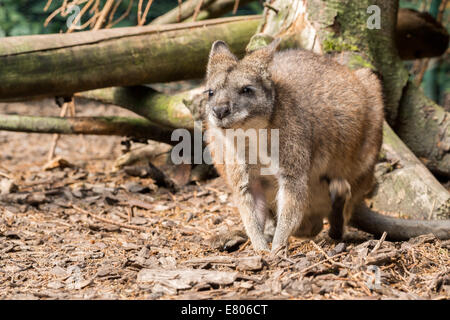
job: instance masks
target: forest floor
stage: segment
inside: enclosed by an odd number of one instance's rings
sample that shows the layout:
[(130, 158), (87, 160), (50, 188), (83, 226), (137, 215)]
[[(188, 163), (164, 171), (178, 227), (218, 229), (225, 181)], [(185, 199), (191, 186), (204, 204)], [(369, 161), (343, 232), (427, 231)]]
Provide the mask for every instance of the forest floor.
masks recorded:
[[(126, 170), (112, 171), (114, 161), (122, 152), (121, 137), (77, 136), (62, 136), (55, 153), (70, 163), (47, 170), (43, 170), (53, 136), (0, 131), (0, 184), (12, 179), (17, 189), (4, 187), (0, 200), (0, 299), (450, 299), (450, 241), (440, 241), (431, 236), (422, 236), (406, 242), (381, 241), (354, 229), (349, 230), (342, 242), (332, 241), (327, 235), (327, 227), (313, 240), (291, 239), (288, 256), (273, 257), (255, 255), (244, 234), (237, 209), (232, 205), (230, 193), (220, 178), (188, 184), (176, 191), (159, 186), (154, 180), (143, 175), (137, 177)], [(58, 115), (59, 111), (52, 100), (24, 104), (0, 104), (0, 113), (16, 113), (26, 115)], [(129, 115), (128, 112), (111, 107), (94, 106), (78, 106), (78, 115)]]

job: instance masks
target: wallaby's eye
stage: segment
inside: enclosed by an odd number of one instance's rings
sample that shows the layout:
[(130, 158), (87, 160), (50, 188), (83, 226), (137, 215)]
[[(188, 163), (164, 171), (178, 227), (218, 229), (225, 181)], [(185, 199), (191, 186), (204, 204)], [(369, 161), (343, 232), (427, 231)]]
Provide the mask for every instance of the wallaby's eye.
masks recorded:
[(245, 86), (241, 89), (241, 93), (244, 94), (250, 94), (254, 92), (253, 88), (250, 86)]
[(207, 93), (209, 97), (212, 97), (214, 95), (214, 91), (211, 89), (207, 89), (209, 90), (204, 91), (204, 93)]

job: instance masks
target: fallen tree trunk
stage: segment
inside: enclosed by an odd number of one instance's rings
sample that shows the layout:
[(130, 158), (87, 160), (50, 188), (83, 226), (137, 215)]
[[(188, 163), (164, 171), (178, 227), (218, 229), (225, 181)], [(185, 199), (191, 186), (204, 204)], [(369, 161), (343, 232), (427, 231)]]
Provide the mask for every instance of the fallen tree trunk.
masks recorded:
[(189, 106), (193, 104), (193, 100), (203, 89), (196, 89), (186, 92), (174, 95), (167, 95), (154, 90), (151, 88), (143, 86), (136, 86), (134, 87), (117, 87), (101, 89), (78, 93), (76, 97), (86, 98), (107, 104), (111, 104), (122, 107), (146, 118), (153, 122), (166, 127), (175, 128), (185, 128), (191, 130), (194, 128), (194, 121)]
[(171, 140), (172, 129), (159, 126), (143, 118), (117, 117), (48, 117), (28, 116), (6, 115), (0, 115), (0, 130), (35, 133), (81, 134), (126, 136), (138, 138), (144, 138), (164, 142), (172, 145), (178, 143)]
[(76, 92), (114, 86), (123, 86), (197, 78), (203, 77), (211, 43), (220, 38), (228, 42), (235, 52), (242, 55), (248, 41), (255, 32), (260, 16), (225, 18), (206, 21), (163, 26), (152, 26), (123, 28), (65, 34), (41, 35), (3, 38), (0, 44), (0, 100), (24, 99), (37, 96), (69, 96)]
[(383, 129), (383, 143), (381, 153), (381, 161), (377, 164), (376, 171), (377, 186), (368, 201), (377, 211), (396, 213), (401, 214), (414, 219), (450, 219), (450, 194), (435, 178), (399, 138), (386, 122)]

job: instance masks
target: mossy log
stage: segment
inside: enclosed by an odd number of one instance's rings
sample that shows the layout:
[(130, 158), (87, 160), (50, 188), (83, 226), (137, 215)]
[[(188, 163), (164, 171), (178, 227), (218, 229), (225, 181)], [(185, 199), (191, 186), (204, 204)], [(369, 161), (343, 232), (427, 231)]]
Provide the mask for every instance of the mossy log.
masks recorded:
[(374, 209), (384, 212), (398, 213), (405, 216), (416, 219), (450, 219), (450, 194), (435, 178), (394, 132), (386, 122), (383, 129), (383, 144), (381, 152), (381, 161), (377, 165), (376, 172), (377, 184), (373, 193), (368, 201)]
[(164, 142), (170, 144), (176, 144), (171, 139), (172, 129), (155, 124), (144, 118), (118, 117), (49, 117), (29, 116), (7, 115), (0, 115), (0, 130), (35, 133), (82, 134), (127, 136), (137, 138), (144, 138)]
[(69, 96), (76, 92), (114, 86), (125, 86), (197, 78), (203, 77), (208, 55), (212, 42), (220, 38), (228, 42), (235, 52), (242, 55), (249, 39), (254, 33), (259, 22), (260, 16), (245, 16), (171, 25), (122, 28), (81, 32), (70, 34), (39, 35), (3, 38), (0, 42), (0, 100), (24, 99), (36, 96)]
[(189, 130), (194, 130), (194, 120), (190, 109), (196, 98), (202, 95), (203, 90), (199, 88), (189, 91), (173, 95), (168, 95), (164, 94), (145, 86), (135, 86), (133, 87), (115, 87), (95, 90), (78, 93), (75, 97), (80, 97), (97, 101), (102, 103), (120, 106), (146, 118), (153, 122), (165, 127), (176, 128), (185, 128)]

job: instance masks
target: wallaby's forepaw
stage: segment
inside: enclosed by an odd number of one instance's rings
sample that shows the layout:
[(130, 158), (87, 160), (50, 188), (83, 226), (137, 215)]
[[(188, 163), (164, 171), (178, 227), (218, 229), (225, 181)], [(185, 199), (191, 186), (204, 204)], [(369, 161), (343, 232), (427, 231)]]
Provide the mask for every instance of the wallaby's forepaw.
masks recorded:
[(267, 243), (263, 244), (262, 243), (257, 245), (253, 244), (252, 245), (254, 251), (259, 254), (268, 254), (270, 251), (270, 249)]
[(270, 256), (274, 258), (276, 257), (280, 257), (282, 256), (287, 257), (287, 255), (288, 249), (286, 245), (282, 246), (280, 246), (276, 247), (272, 246), (272, 250), (270, 252)]

